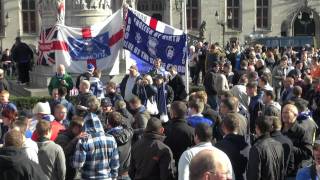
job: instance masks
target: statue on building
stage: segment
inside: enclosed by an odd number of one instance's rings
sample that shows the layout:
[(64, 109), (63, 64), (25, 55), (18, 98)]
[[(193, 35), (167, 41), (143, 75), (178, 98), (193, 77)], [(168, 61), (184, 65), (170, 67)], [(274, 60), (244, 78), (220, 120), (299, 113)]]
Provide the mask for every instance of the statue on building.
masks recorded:
[(39, 12), (41, 17), (43, 17), (45, 14), (51, 16), (49, 15), (54, 15), (55, 18), (56, 16), (56, 23), (59, 24), (64, 24), (65, 20), (65, 0), (40, 0), (39, 3)]
[(92, 10), (90, 9), (97, 10), (109, 10), (111, 8), (111, 4), (110, 0), (73, 0), (73, 5), (72, 7), (76, 9), (83, 10)]
[(202, 42), (205, 38), (206, 25), (206, 21), (203, 21), (200, 26), (199, 31), (199, 38)]

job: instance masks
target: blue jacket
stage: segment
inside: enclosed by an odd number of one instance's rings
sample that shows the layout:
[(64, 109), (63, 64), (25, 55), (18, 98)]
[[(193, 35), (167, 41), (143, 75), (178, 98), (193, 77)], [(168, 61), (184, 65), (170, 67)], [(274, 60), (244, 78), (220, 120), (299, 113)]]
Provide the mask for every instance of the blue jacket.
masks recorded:
[(203, 123), (210, 125), (208, 126), (213, 126), (214, 124), (214, 122), (206, 118), (199, 116), (191, 116), (187, 118), (187, 122), (190, 126), (195, 128), (198, 124)]
[[(311, 169), (315, 167), (313, 166), (308, 166), (310, 167), (306, 167), (298, 170), (296, 178), (296, 180), (320, 180), (320, 178), (317, 174), (315, 170), (313, 170)], [(315, 176), (313, 179), (312, 176)]]

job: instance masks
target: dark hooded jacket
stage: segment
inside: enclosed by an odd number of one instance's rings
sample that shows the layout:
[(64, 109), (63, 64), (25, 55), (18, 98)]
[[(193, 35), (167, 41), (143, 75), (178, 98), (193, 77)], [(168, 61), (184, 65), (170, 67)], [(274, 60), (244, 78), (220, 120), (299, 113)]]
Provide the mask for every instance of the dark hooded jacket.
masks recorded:
[(236, 180), (244, 180), (245, 178), (244, 176), (248, 160), (248, 156), (249, 146), (246, 142), (244, 136), (233, 134), (229, 134), (225, 136), (223, 140), (220, 141), (214, 146), (226, 153), (230, 160), (235, 174)]
[(119, 157), (120, 165), (118, 173), (120, 175), (124, 173), (129, 171), (130, 164), (131, 158), (131, 143), (133, 136), (133, 130), (125, 124), (121, 125), (123, 126), (119, 126), (111, 129), (106, 132), (111, 135), (116, 139), (114, 140), (116, 140), (119, 153)]
[(132, 149), (132, 155), (130, 168), (129, 173), (131, 179), (138, 180), (171, 180), (174, 175), (174, 164), (173, 155), (169, 147), (163, 143), (165, 137), (153, 132), (145, 133), (142, 139), (135, 144)]
[(0, 179), (3, 180), (47, 180), (46, 176), (43, 172), (40, 166), (36, 163), (28, 159), (22, 149), (20, 149), (13, 147), (5, 147), (0, 149)]
[(304, 111), (306, 112), (300, 112), (297, 118), (297, 121), (302, 128), (304, 128), (308, 135), (308, 137), (312, 142), (314, 141), (316, 136), (316, 132), (318, 128), (318, 126), (314, 120), (313, 120), (312, 116), (312, 112), (308, 111)]

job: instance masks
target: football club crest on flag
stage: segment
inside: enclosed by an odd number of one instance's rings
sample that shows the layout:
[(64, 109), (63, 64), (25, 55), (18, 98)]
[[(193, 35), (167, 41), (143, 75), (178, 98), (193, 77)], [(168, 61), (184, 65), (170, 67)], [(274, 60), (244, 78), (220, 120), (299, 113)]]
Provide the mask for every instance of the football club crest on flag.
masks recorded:
[(93, 25), (88, 27), (78, 28), (65, 26), (60, 24), (56, 25), (58, 30), (57, 39), (66, 43), (67, 47), (60, 51), (58, 50), (55, 51), (56, 63), (65, 65), (67, 72), (80, 73), (86, 71), (87, 64), (93, 64), (97, 69), (104, 70), (107, 74), (111, 75), (115, 75), (119, 73), (119, 64), (120, 50), (122, 47), (123, 38), (124, 34), (122, 22), (122, 10), (118, 10), (104, 21)]
[(68, 38), (70, 53), (71, 58), (75, 61), (85, 61), (89, 59), (102, 59), (110, 55), (110, 49), (108, 45), (109, 36), (107, 31), (106, 33), (97, 36), (93, 38), (86, 38), (75, 39), (71, 37)]
[(176, 66), (179, 73), (183, 74), (185, 73), (186, 51), (186, 46), (187, 36), (183, 32), (179, 30), (177, 31), (172, 27), (156, 20), (130, 8), (129, 7), (126, 19), (126, 25), (124, 41), (124, 48), (131, 52), (134, 56), (148, 64), (153, 65), (153, 63), (156, 58), (160, 58), (163, 62), (164, 66), (167, 70), (171, 66)]

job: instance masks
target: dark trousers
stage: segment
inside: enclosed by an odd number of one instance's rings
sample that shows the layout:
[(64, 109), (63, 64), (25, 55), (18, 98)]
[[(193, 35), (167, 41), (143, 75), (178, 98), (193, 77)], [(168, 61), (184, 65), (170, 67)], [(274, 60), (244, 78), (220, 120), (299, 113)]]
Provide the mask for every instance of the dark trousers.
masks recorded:
[(190, 76), (192, 80), (192, 83), (195, 84), (196, 84), (196, 78), (195, 80), (197, 67), (195, 65), (194, 67), (190, 67)]
[(26, 83), (30, 81), (29, 72), (29, 63), (19, 63), (18, 66), (18, 80), (22, 83)]
[(205, 63), (198, 63), (197, 66), (196, 75), (195, 73), (196, 81), (197, 85), (200, 78), (200, 71), (202, 75), (202, 77), (201, 82), (203, 83), (206, 72), (205, 65)]

